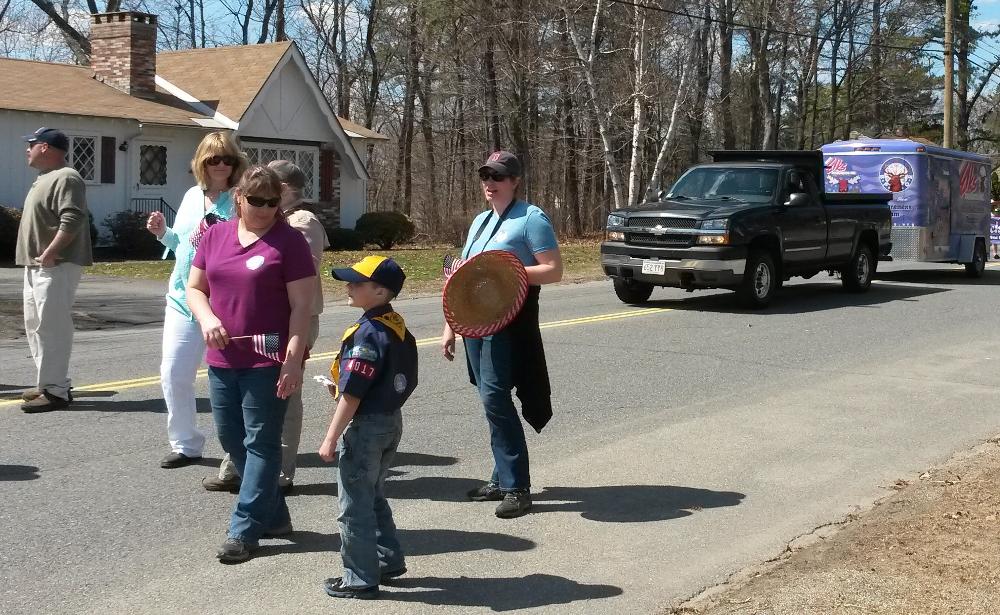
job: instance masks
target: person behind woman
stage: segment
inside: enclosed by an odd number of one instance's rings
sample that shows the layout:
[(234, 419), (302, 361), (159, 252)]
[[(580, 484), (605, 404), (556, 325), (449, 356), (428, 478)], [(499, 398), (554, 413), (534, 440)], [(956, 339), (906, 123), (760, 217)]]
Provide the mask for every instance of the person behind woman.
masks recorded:
[[(281, 181), (282, 186), (280, 207), (288, 224), (303, 234), (311, 249), (314, 265), (318, 273), (324, 249), (330, 246), (325, 230), (315, 214), (304, 208), (303, 195), (306, 179), (305, 175), (298, 166), (288, 160), (277, 160), (268, 164), (269, 168), (275, 171)], [(287, 494), (292, 489), (296, 465), (296, 459), (301, 436), (303, 413), (301, 391), (297, 390), (289, 397), (282, 433), (282, 459), (279, 487)], [(202, 481), (204, 488), (210, 491), (239, 491), (240, 477), (228, 454), (223, 460), (217, 477), (208, 477)], [(314, 299), (306, 344), (307, 350), (313, 347), (319, 332), (319, 315), (323, 310), (323, 299), (321, 283), (317, 274)]]
[(188, 302), (199, 323), (208, 351), (210, 397), (219, 440), (242, 479), (238, 499), (230, 519), (228, 536), (216, 555), (224, 564), (247, 560), (261, 537), (282, 535), (293, 531), (288, 509), (278, 484), (281, 462), (281, 434), (288, 396), (300, 390), (315, 283), (315, 266), (304, 236), (284, 222), (280, 208), (281, 183), (275, 171), (257, 165), (246, 171), (234, 192), (237, 219), (215, 225), (204, 234), (193, 262), (188, 284)]
[[(505, 250), (517, 256), (525, 266), (530, 287), (524, 307), (512, 323), (496, 334), (479, 339), (463, 338), (471, 382), (477, 386), (489, 426), (494, 468), (489, 483), (468, 493), (472, 501), (500, 501), (494, 514), (501, 518), (514, 518), (526, 514), (531, 506), (528, 450), (522, 425), (511, 397), (511, 391), (516, 386), (526, 420), (539, 432), (551, 416), (550, 393), (538, 321), (539, 286), (561, 280), (563, 265), (554, 230), (546, 214), (538, 207), (515, 197), (520, 184), (521, 164), (513, 154), (501, 151), (493, 154), (478, 170), (484, 195), (491, 208), (474, 218), (462, 255), (465, 260), (486, 250)], [(453, 360), (456, 335), (446, 322), (442, 337), (442, 353), (447, 360)]]
[(175, 256), (175, 264), (168, 283), (162, 345), (161, 384), (167, 409), (167, 431), (171, 452), (160, 461), (163, 468), (175, 468), (187, 465), (201, 457), (205, 437), (197, 426), (194, 382), (205, 351), (204, 340), (186, 301), (186, 288), (192, 260), (199, 240), (208, 226), (222, 220), (227, 220), (233, 216), (233, 202), (230, 192), (246, 167), (246, 161), (235, 142), (226, 132), (211, 132), (202, 139), (191, 162), (191, 168), (197, 184), (184, 195), (172, 227), (168, 227), (161, 212), (152, 212), (147, 221), (147, 228), (166, 248), (164, 259), (171, 250)]

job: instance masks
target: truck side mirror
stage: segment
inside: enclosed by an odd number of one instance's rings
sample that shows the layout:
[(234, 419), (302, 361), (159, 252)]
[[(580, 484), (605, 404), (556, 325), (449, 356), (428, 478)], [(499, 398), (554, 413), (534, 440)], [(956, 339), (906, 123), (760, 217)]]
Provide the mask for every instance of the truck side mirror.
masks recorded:
[(783, 205), (787, 207), (797, 207), (809, 204), (810, 198), (807, 193), (799, 192), (794, 192), (789, 195), (788, 199)]

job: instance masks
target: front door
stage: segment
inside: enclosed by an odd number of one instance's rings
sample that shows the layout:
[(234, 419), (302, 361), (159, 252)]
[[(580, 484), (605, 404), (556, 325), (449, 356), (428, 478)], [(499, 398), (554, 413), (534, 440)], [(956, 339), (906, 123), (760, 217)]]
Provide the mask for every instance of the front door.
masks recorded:
[(826, 212), (817, 194), (815, 185), (803, 171), (790, 171), (783, 183), (785, 187), (781, 193), (779, 203), (785, 203), (792, 192), (803, 192), (810, 195), (809, 203), (794, 206), (780, 207), (774, 216), (782, 234), (783, 261), (788, 268), (794, 270), (807, 269), (811, 266), (821, 264), (826, 257), (827, 241), (827, 227)]
[(157, 210), (165, 210), (168, 226), (173, 224), (173, 212), (161, 207), (161, 202), (166, 198), (168, 187), (168, 165), (178, 162), (169, 158), (168, 143), (163, 141), (137, 139), (132, 142), (130, 148), (132, 155), (132, 180), (130, 209), (146, 213)]

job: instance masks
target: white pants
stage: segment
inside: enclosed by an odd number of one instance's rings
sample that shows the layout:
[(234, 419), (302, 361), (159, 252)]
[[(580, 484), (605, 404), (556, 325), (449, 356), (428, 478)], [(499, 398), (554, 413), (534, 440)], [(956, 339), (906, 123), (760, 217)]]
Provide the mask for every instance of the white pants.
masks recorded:
[(82, 273), (82, 266), (70, 263), (63, 263), (53, 267), (25, 267), (23, 291), (23, 310), (26, 334), (31, 354), (37, 369), (37, 389), (67, 400), (72, 381), (67, 377), (72, 347), (74, 330), (71, 309)]
[(167, 409), (167, 431), (171, 450), (192, 457), (201, 456), (205, 441), (205, 435), (198, 430), (195, 391), (194, 386), (196, 375), (205, 355), (205, 344), (199, 324), (195, 321), (190, 321), (176, 310), (168, 306), (165, 311), (160, 372), (162, 389)]

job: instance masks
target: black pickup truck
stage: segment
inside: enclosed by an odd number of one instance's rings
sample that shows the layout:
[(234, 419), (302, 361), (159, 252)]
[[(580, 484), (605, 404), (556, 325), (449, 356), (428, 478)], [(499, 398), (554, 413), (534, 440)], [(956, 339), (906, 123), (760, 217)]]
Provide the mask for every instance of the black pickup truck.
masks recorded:
[(625, 303), (646, 302), (655, 286), (687, 288), (726, 288), (735, 290), (741, 303), (752, 308), (766, 307), (783, 281), (795, 275), (808, 278), (823, 270), (838, 271), (846, 290), (863, 293), (869, 287), (879, 259), (889, 259), (891, 223), (890, 194), (825, 193), (818, 188), (825, 173), (821, 151), (712, 151), (713, 163), (700, 164), (687, 170), (666, 194), (656, 200), (614, 211), (608, 216), (606, 240), (600, 245), (603, 270), (613, 280), (617, 296)]

